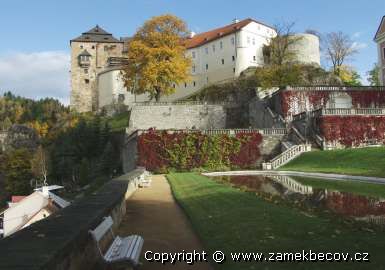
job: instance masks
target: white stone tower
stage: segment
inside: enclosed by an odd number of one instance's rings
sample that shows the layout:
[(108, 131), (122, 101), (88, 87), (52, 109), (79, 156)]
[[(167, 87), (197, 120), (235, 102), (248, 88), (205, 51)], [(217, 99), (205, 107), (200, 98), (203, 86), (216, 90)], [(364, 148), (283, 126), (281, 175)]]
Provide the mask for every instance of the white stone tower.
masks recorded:
[(108, 67), (108, 59), (111, 57), (121, 57), (123, 50), (123, 42), (117, 39), (97, 25), (95, 27), (76, 38), (70, 41), (71, 51), (71, 90), (70, 105), (71, 109), (80, 112), (96, 111), (98, 108), (97, 78), (99, 73)]

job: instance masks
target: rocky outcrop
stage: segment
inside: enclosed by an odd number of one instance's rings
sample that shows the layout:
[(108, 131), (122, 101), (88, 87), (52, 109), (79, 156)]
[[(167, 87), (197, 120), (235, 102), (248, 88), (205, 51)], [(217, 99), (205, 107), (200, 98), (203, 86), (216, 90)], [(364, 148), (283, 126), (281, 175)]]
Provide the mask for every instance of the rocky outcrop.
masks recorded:
[(2, 147), (4, 151), (6, 151), (12, 149), (26, 148), (32, 150), (36, 149), (39, 143), (39, 139), (38, 135), (35, 130), (27, 126), (15, 124), (8, 130), (4, 139), (3, 138), (3, 143)]

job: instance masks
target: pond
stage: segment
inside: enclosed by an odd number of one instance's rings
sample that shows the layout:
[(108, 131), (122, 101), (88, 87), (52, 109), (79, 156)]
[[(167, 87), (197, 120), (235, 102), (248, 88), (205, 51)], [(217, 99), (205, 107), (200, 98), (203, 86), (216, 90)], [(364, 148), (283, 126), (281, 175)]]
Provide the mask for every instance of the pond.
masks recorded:
[(301, 210), (310, 215), (335, 215), (351, 221), (357, 221), (357, 225), (373, 225), (374, 229), (379, 229), (383, 230), (385, 223), (385, 185), (348, 181), (336, 181), (278, 175), (236, 175), (232, 176), (223, 176), (211, 177), (215, 180), (249, 192), (254, 192), (260, 197), (272, 203), (282, 203)]

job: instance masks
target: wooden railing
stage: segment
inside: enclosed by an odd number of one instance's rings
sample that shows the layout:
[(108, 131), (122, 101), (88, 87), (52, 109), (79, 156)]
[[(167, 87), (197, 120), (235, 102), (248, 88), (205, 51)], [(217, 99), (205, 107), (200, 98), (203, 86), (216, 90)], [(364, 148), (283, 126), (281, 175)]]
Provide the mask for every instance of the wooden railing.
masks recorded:
[(273, 170), (279, 168), (279, 167), (284, 165), (293, 159), (297, 157), (302, 154), (302, 153), (311, 151), (311, 145), (309, 144), (301, 144), (299, 145), (295, 145), (290, 148), (279, 155), (277, 156), (269, 162), (263, 163), (262, 165), (262, 169), (265, 170)]

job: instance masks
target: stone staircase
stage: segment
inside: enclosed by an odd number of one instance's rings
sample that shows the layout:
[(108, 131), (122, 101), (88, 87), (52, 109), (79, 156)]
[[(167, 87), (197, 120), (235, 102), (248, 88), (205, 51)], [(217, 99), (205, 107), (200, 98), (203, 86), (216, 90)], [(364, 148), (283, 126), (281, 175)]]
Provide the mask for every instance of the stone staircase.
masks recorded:
[(262, 169), (265, 170), (273, 170), (278, 168), (286, 164), (290, 161), (302, 154), (302, 153), (311, 151), (311, 145), (309, 144), (300, 144), (298, 145), (294, 145), (271, 160), (270, 162), (266, 162), (262, 164)]

